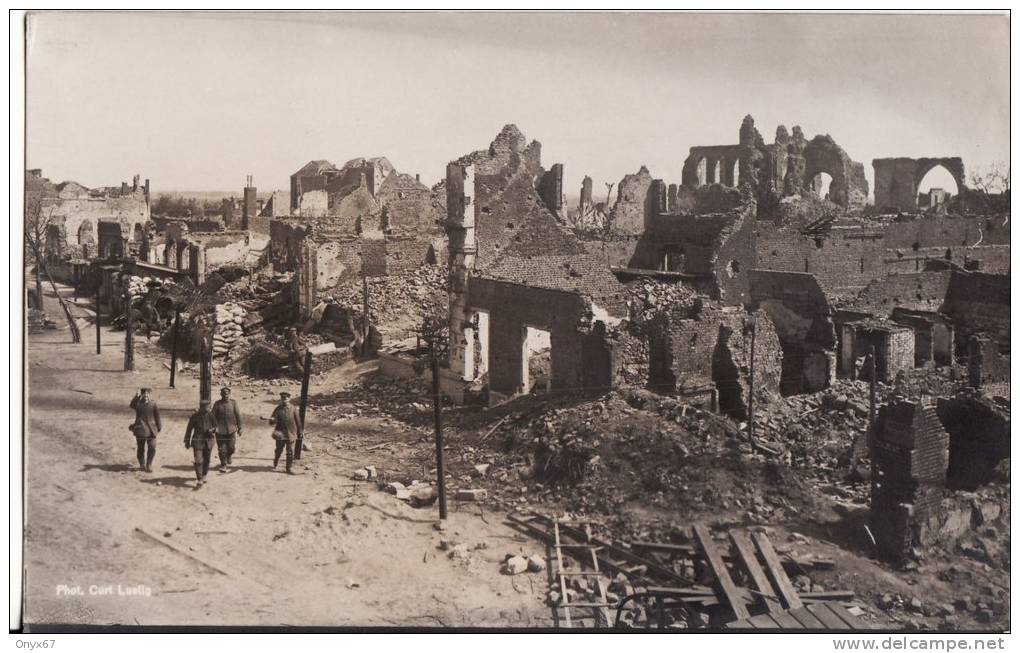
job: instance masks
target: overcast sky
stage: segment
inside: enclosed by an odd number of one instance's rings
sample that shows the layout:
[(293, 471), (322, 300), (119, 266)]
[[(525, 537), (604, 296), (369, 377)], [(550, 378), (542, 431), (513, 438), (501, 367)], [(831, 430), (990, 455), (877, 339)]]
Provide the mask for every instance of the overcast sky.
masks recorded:
[(44, 13), (28, 19), (27, 164), (55, 181), (74, 179), (88, 186), (115, 185), (137, 173), (152, 180), (153, 190), (239, 190), (250, 173), (259, 189), (289, 188), (289, 175), (311, 159), (328, 159), (339, 165), (358, 156), (386, 156), (399, 171), (420, 174), (429, 185), (443, 177), (447, 161), (487, 145), (505, 123), (515, 122), (528, 138), (543, 142), (543, 164), (564, 163), (566, 192), (574, 196), (585, 173), (593, 177), (597, 190), (646, 164), (653, 176), (677, 183), (690, 146), (736, 143), (742, 116), (751, 113), (767, 143), (773, 140), (777, 124), (801, 125), (807, 137), (828, 132), (872, 175), (871, 159), (892, 156), (962, 156), (969, 169), (1009, 160), (1009, 22), (1004, 16), (549, 14), (358, 14)]

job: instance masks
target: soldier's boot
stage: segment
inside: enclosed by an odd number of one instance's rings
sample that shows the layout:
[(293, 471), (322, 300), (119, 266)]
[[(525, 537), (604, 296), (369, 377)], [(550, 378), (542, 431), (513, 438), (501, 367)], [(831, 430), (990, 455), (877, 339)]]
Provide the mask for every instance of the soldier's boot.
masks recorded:
[(156, 452), (155, 448), (150, 444), (148, 450), (146, 459), (145, 470), (148, 472), (152, 472), (152, 465)]
[(201, 487), (203, 483), (202, 470), (202, 465), (199, 463), (194, 463), (195, 470), (197, 482), (195, 487)]
[(292, 469), (294, 458), (293, 450), (291, 446), (288, 446), (287, 450), (286, 459), (286, 473), (290, 474), (294, 474)]
[(145, 449), (144, 443), (138, 445), (136, 454), (139, 465), (140, 471), (145, 471), (146, 466), (145, 463)]
[(212, 451), (207, 449), (203, 460), (202, 467), (202, 477), (203, 481), (205, 480), (209, 469)]

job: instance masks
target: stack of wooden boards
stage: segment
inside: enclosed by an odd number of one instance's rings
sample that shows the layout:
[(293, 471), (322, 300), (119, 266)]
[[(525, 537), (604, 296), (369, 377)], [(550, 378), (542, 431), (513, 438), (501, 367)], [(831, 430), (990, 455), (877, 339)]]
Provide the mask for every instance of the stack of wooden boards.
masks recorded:
[[(578, 620), (584, 627), (593, 622), (564, 618), (563, 609), (590, 607), (597, 613), (615, 612), (614, 626), (620, 627), (624, 613), (640, 607), (644, 627), (808, 630), (829, 631), (867, 630), (874, 627), (858, 618), (861, 609), (851, 606), (852, 591), (797, 592), (784, 566), (803, 571), (805, 567), (832, 567), (832, 561), (779, 555), (763, 530), (732, 529), (725, 533), (725, 542), (716, 540), (706, 526), (697, 523), (690, 529), (692, 537), (688, 543), (610, 542), (593, 536), (590, 524), (560, 521), (532, 513), (513, 513), (507, 517), (510, 524), (548, 543), (558, 558), (565, 554), (575, 558), (588, 573), (612, 577), (616, 586), (626, 588), (617, 603), (577, 604), (553, 606), (558, 614), (557, 622), (574, 628)], [(562, 586), (562, 576), (554, 573), (550, 583)], [(677, 570), (698, 569), (697, 577)], [(563, 573), (562, 561), (552, 568)], [(595, 623), (600, 627), (606, 620), (598, 618)]]

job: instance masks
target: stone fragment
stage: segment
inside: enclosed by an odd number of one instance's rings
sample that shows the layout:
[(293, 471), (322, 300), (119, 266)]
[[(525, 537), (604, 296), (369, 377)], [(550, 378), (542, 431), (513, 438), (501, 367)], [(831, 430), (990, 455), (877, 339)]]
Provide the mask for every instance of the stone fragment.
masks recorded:
[(473, 502), (484, 501), (487, 497), (487, 491), (484, 489), (462, 489), (457, 491), (456, 496), (457, 501)]
[(354, 472), (353, 477), (356, 480), (367, 481), (370, 477), (368, 470), (364, 469), (359, 469)]
[(504, 564), (504, 570), (507, 575), (516, 575), (524, 572), (528, 570), (528, 560), (522, 556), (518, 555), (514, 555), (507, 559)]
[(546, 570), (546, 561), (541, 555), (535, 554), (528, 558), (528, 571), (535, 572), (540, 572)]

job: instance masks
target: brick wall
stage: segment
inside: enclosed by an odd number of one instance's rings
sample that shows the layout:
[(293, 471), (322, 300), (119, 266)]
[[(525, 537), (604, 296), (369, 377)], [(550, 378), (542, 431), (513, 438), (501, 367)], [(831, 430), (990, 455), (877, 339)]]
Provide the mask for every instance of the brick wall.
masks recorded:
[(944, 217), (940, 218), (919, 218), (909, 221), (834, 227), (827, 235), (816, 237), (803, 235), (796, 229), (759, 222), (757, 240), (757, 266), (762, 269), (815, 273), (825, 286), (838, 291), (853, 291), (862, 288), (872, 281), (893, 274), (915, 273), (924, 269), (925, 259), (944, 259), (948, 249), (953, 261), (962, 265), (965, 259), (981, 261), (981, 269), (990, 272), (1007, 271), (1009, 266), (1009, 225), (1001, 223), (1001, 217)]
[(521, 390), (524, 335), (527, 326), (539, 328), (550, 332), (551, 342), (552, 389), (581, 388), (585, 377), (583, 366), (583, 334), (579, 329), (588, 310), (587, 303), (580, 294), (530, 287), (472, 276), (468, 285), (468, 306), (473, 310), (489, 311), (489, 360), (488, 365), (490, 390), (508, 396)]
[(1010, 280), (1008, 275), (954, 271), (951, 275), (943, 311), (952, 318), (956, 329), (957, 347), (962, 351), (968, 338), (977, 333), (986, 333), (997, 341), (1002, 352), (1007, 354), (1010, 350)]
[(942, 497), (949, 457), (949, 435), (942, 426), (933, 406), (896, 399), (881, 408), (876, 421), (872, 442), (871, 526), (880, 552), (884, 557), (895, 559), (904, 557), (912, 544), (926, 544), (922, 539), (922, 526), (938, 508)]

